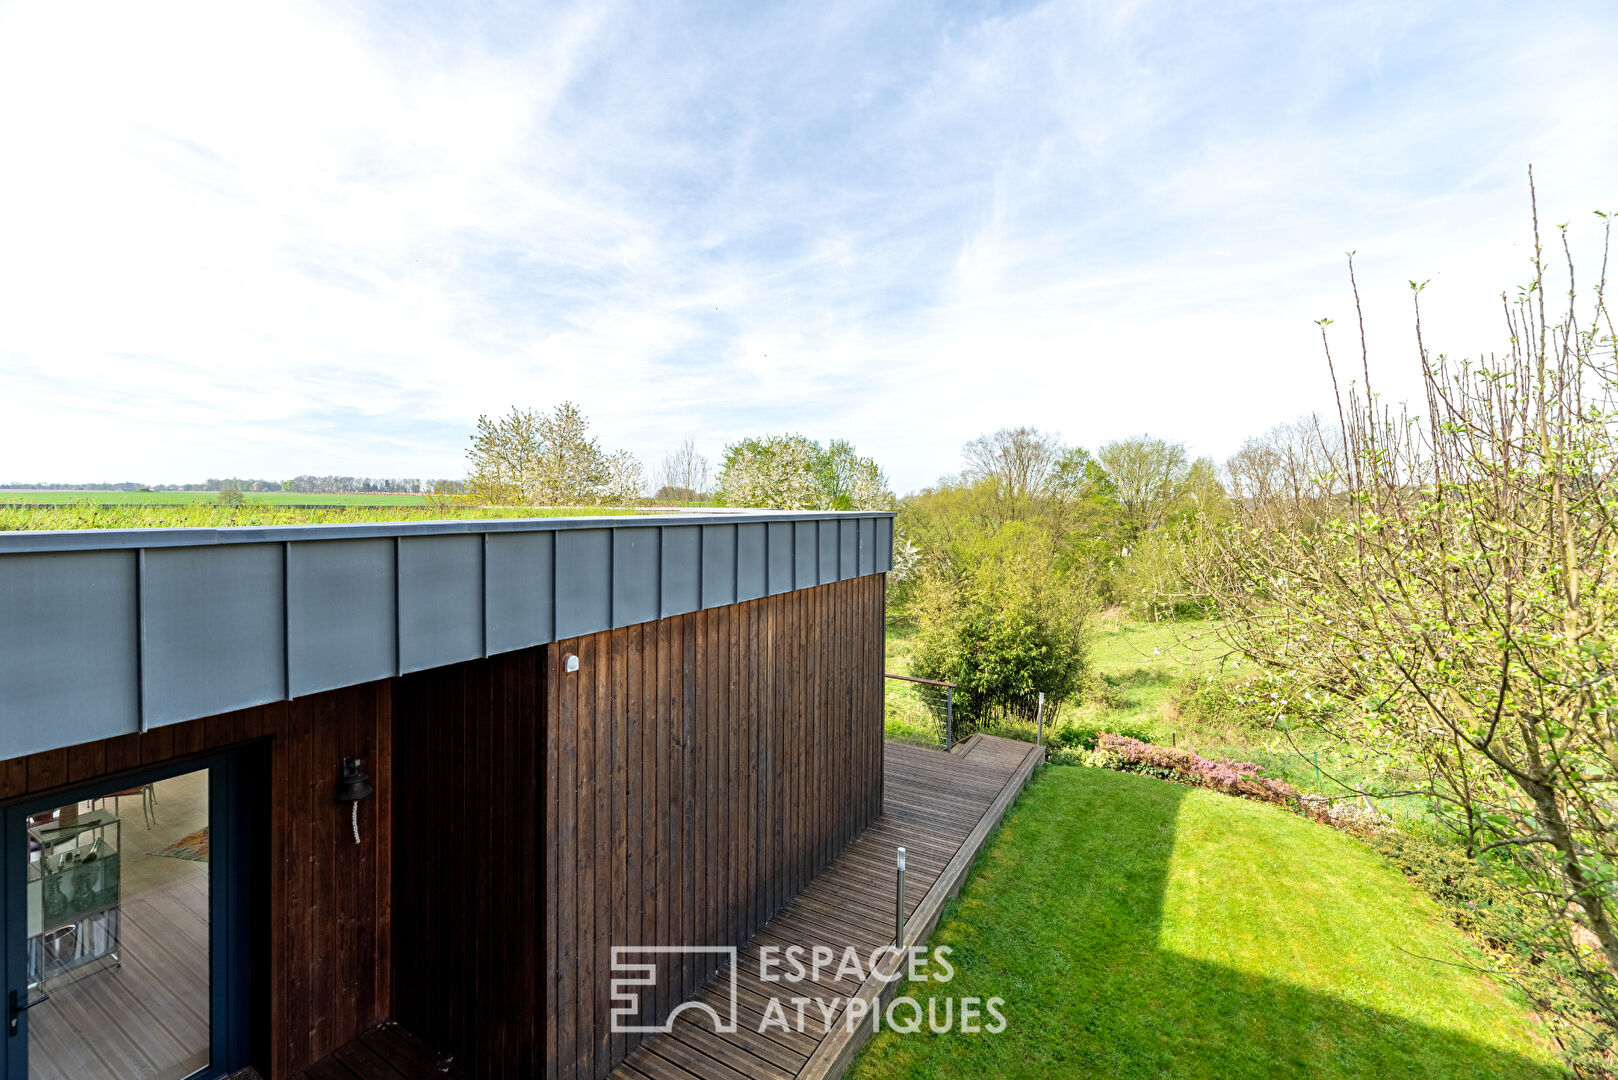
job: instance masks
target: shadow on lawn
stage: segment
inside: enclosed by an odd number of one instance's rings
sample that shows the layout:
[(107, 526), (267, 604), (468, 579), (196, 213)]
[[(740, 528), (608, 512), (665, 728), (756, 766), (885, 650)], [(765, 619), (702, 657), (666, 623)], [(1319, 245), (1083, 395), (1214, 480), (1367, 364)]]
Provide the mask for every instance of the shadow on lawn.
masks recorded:
[(1248, 974), (1160, 949), (1159, 934), (1183, 786), (1099, 770), (1060, 770), (1031, 786), (933, 941), (954, 948), (955, 981), (937, 989), (949, 997), (1001, 995), (1009, 1027), (998, 1035), (879, 1034), (849, 1075), (854, 1078), (1110, 1076), (1115, 1077), (1318, 1077), (1547, 1078), (1565, 1075), (1542, 1063), (1436, 1026), (1360, 1006), (1278, 980)]

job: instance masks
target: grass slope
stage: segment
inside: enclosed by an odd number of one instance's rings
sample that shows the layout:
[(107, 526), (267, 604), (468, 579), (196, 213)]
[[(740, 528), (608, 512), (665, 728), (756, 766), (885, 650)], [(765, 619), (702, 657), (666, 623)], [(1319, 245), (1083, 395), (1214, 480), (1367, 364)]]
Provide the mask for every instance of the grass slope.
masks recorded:
[(1003, 996), (1008, 1029), (999, 1034), (878, 1034), (849, 1073), (856, 1080), (962, 1077), (1322, 1077), (1534, 1078), (1563, 1075), (1522, 1008), (1489, 980), (1443, 961), (1478, 960), (1471, 948), (1392, 866), (1354, 840), (1272, 808), (1142, 777), (1084, 768), (1046, 768), (1011, 812), (932, 941), (953, 948), (957, 976), (939, 989), (949, 996)]

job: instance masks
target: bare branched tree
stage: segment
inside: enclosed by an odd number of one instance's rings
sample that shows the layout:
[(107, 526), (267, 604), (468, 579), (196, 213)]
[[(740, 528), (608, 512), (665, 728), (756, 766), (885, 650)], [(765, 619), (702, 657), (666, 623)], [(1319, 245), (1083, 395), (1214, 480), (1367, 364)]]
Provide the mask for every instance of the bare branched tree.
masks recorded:
[(707, 497), (711, 490), (713, 477), (708, 459), (698, 451), (695, 436), (688, 436), (677, 449), (665, 455), (657, 473), (655, 485), (658, 499), (677, 501), (698, 501)]
[[(1385, 406), (1372, 390), (1362, 320), (1360, 384), (1338, 392), (1339, 429), (1313, 423), (1293, 464), (1290, 438), (1251, 448), (1232, 475), (1249, 495), (1234, 526), (1208, 532), (1194, 571), (1219, 604), (1229, 645), (1295, 686), (1293, 708), (1357, 751), (1380, 794), (1416, 793), (1472, 853), (1506, 861), (1546, 907), (1541, 936), (1531, 947), (1566, 964), (1606, 1023), (1618, 1019), (1612, 976), (1618, 969), (1618, 493), (1618, 386), (1613, 319), (1604, 299), (1605, 253), (1590, 304), (1580, 305), (1564, 231), (1565, 282), (1548, 283), (1536, 206), (1534, 277), (1515, 297), (1501, 296), (1509, 343), (1502, 354), (1462, 363), (1428, 351), (1421, 323), (1421, 284), (1411, 283), (1425, 397), (1421, 414)], [(1324, 319), (1320, 322), (1327, 363), (1338, 386), (1338, 373)], [(1558, 312), (1547, 297), (1552, 290), (1567, 302)]]
[(1336, 479), (1343, 475), (1342, 432), (1315, 415), (1290, 424), (1277, 425), (1264, 435), (1248, 439), (1225, 463), (1230, 496), (1248, 514), (1269, 515), (1290, 515), (1306, 509), (1312, 518), (1336, 504), (1332, 501), (1343, 492)]
[(1142, 435), (1109, 443), (1099, 448), (1096, 457), (1112, 482), (1116, 497), (1129, 516), (1139, 524), (1153, 524), (1158, 511), (1180, 497), (1190, 465), (1185, 446), (1147, 435)]
[(1042, 432), (1036, 428), (1026, 427), (1004, 428), (968, 442), (963, 449), (964, 477), (971, 481), (992, 480), (1000, 497), (1012, 500), (1024, 500), (1042, 495), (1066, 450), (1058, 434)]

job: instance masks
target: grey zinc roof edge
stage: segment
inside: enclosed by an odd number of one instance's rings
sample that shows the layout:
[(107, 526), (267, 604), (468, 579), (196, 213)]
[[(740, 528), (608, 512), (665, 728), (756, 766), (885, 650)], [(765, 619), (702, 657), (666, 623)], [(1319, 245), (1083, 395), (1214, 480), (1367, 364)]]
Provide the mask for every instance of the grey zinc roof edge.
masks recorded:
[(110, 530), (0, 536), (0, 540), (33, 541), (29, 549), (0, 555), (0, 758), (10, 758), (525, 648), (891, 570), (892, 514), (810, 511), (719, 513), (183, 530)]
[(535, 532), (678, 525), (744, 524), (761, 522), (893, 518), (892, 511), (802, 511), (740, 510), (733, 512), (670, 512), (649, 514), (524, 518), (458, 519), (434, 521), (341, 523), (213, 528), (181, 528), (0, 531), (0, 554), (207, 546), (211, 545), (517, 532)]

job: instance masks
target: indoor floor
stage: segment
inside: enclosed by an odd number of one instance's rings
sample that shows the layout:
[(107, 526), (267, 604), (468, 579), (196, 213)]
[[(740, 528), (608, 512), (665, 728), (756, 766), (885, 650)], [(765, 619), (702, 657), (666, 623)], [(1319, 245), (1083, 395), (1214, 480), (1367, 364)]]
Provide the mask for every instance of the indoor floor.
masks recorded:
[[(156, 782), (149, 790), (77, 804), (81, 821), (98, 809), (115, 813), (118, 829), (106, 829), (107, 841), (118, 849), (119, 869), (116, 942), (89, 939), (81, 924), (66, 924), (55, 930), (83, 959), (74, 968), (42, 978), (31, 997), (50, 996), (29, 1010), (29, 1080), (179, 1080), (208, 1065), (210, 1037), (209, 948), (208, 773), (204, 770)], [(85, 935), (90, 945), (72, 945), (75, 935)]]

